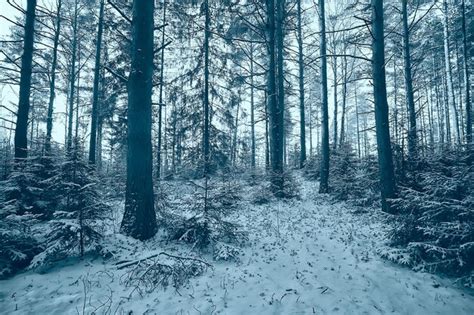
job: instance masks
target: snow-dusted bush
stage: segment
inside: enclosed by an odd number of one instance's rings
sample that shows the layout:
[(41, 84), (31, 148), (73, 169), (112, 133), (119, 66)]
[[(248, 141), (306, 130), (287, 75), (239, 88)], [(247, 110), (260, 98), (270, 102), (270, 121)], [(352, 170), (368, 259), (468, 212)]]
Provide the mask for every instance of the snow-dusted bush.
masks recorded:
[(99, 183), (94, 171), (82, 157), (81, 152), (75, 150), (61, 165), (58, 173), (49, 189), (57, 195), (62, 196), (49, 223), (49, 229), (45, 236), (45, 250), (33, 260), (31, 267), (43, 267), (68, 257), (82, 256), (87, 253), (100, 253), (102, 248), (100, 244), (101, 232), (100, 219), (104, 218), (109, 209), (99, 192)]
[(283, 176), (283, 191), (275, 191), (275, 190), (270, 181), (263, 181), (260, 185), (255, 187), (251, 196), (251, 199), (253, 203), (258, 205), (270, 203), (271, 201), (275, 200), (275, 196), (284, 199), (297, 199), (301, 197), (301, 186), (299, 182), (294, 178), (290, 172), (285, 172)]
[[(468, 275), (474, 271), (474, 185), (473, 168), (463, 163), (462, 153), (446, 152), (443, 157), (433, 157), (428, 160), (418, 162), (418, 168), (407, 180), (408, 184), (401, 187), (398, 198), (391, 201), (398, 214), (395, 218), (391, 218), (393, 228), (391, 230), (389, 236), (392, 246), (402, 250), (406, 253), (401, 262), (409, 265), (416, 269), (442, 273), (450, 275)], [(396, 262), (400, 262), (397, 256), (384, 255)]]
[(310, 157), (306, 160), (305, 165), (303, 169), (303, 176), (309, 180), (318, 180), (320, 177), (321, 161), (321, 157), (318, 153), (318, 155), (314, 155)]
[(30, 227), (36, 219), (31, 215), (24, 215), (20, 216), (15, 213), (15, 209), (4, 205), (0, 210), (0, 279), (3, 279), (14, 274), (28, 265), (35, 255), (42, 251), (42, 249), (38, 241), (30, 235), (31, 231)]
[(54, 175), (55, 166), (50, 157), (38, 157), (34, 156), (15, 165), (14, 169), (4, 181), (0, 182), (0, 279), (12, 275), (27, 266), (36, 254), (42, 251), (43, 247), (37, 235), (32, 234), (32, 228), (50, 218), (57, 203), (58, 198), (48, 190), (49, 178)]
[[(160, 213), (161, 226), (165, 227), (171, 239), (181, 241), (192, 244), (193, 248), (212, 252), (217, 243), (223, 243), (240, 244), (245, 243), (247, 236), (241, 229), (239, 225), (230, 221), (225, 218), (231, 215), (237, 210), (241, 200), (240, 191), (240, 187), (237, 182), (229, 181), (212, 181), (207, 182), (192, 182), (192, 187), (195, 189), (193, 193), (184, 195), (178, 200), (174, 200), (169, 209), (164, 209)], [(173, 208), (178, 211), (169, 211)]]

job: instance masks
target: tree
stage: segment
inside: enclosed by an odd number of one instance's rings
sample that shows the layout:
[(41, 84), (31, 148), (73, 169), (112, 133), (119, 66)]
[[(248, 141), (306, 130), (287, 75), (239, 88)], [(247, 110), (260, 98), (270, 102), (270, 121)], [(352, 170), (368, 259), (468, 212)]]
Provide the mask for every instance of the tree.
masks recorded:
[(49, 153), (51, 149), (51, 142), (53, 122), (54, 102), (56, 94), (55, 90), (56, 88), (56, 72), (58, 57), (58, 52), (59, 40), (61, 29), (61, 14), (62, 0), (58, 0), (57, 4), (57, 8), (55, 25), (55, 29), (53, 47), (53, 53), (51, 67), (50, 90), (49, 101), (48, 105), (46, 134), (45, 143), (45, 147), (46, 153)]
[(153, 192), (152, 169), (151, 121), (153, 62), (154, 1), (144, 0), (133, 0), (131, 70), (128, 80), (128, 115), (127, 126), (128, 130), (127, 139), (127, 179), (126, 188), (125, 211), (120, 230), (125, 234), (141, 240), (147, 239), (153, 236), (157, 231), (156, 215), (154, 209), (154, 197)]
[(472, 109), (471, 105), (470, 80), (468, 52), (467, 42), (466, 25), (466, 11), (465, 0), (462, 0), (461, 8), (462, 12), (461, 22), (462, 24), (462, 36), (463, 46), (464, 68), (465, 92), (465, 99), (466, 121), (466, 141), (470, 150), (473, 144), (472, 131)]
[(383, 0), (371, 0), (372, 12), (372, 26), (371, 30), (372, 38), (372, 81), (374, 94), (375, 112), (376, 134), (380, 183), (381, 187), (382, 209), (387, 212), (391, 212), (387, 199), (395, 197), (396, 189), (392, 153), (390, 138), (388, 112), (388, 108), (385, 73), (384, 16)]
[(408, 15), (407, 4), (408, 0), (402, 0), (402, 9), (403, 31), (403, 41), (404, 63), (404, 72), (406, 92), (406, 97), (409, 120), (408, 139), (408, 146), (409, 158), (412, 160), (416, 159), (417, 155), (417, 133), (416, 114), (414, 98), (412, 76), (411, 62), (410, 47), (410, 34), (408, 22)]
[(302, 23), (302, 11), (301, 4), (302, 0), (297, 0), (297, 24), (298, 56), (299, 78), (299, 92), (300, 114), (300, 168), (303, 167), (306, 160), (306, 144), (305, 121), (305, 104), (304, 81), (304, 65), (303, 46)]
[(27, 0), (26, 19), (24, 27), (23, 52), (21, 60), (20, 88), (19, 93), (19, 101), (14, 141), (15, 147), (15, 159), (22, 159), (26, 158), (28, 154), (27, 147), (27, 137), (28, 119), (30, 107), (31, 80), (32, 74), (32, 64), (34, 44), (35, 20), (37, 0)]
[[(277, 36), (277, 20), (275, 15), (276, 9), (275, 0), (266, 0), (267, 31), (268, 61), (267, 97), (268, 105), (268, 109), (270, 120), (269, 126), (270, 144), (270, 160), (272, 188), (275, 194), (281, 193), (283, 186), (283, 108), (281, 108), (279, 103), (280, 99), (280, 92), (277, 88), (277, 40), (279, 43)], [(278, 8), (279, 13), (282, 9)], [(280, 53), (278, 59), (280, 59)]]
[(321, 73), (321, 88), (322, 108), (321, 153), (321, 169), (319, 193), (329, 193), (329, 164), (330, 160), (329, 153), (329, 128), (328, 105), (327, 67), (326, 33), (325, 10), (324, 0), (319, 0), (319, 13), (320, 51)]
[(100, 92), (99, 91), (100, 74), (101, 62), (101, 51), (102, 41), (104, 22), (104, 0), (100, 0), (99, 18), (98, 25), (98, 29), (96, 45), (95, 62), (94, 74), (93, 93), (92, 109), (91, 118), (91, 129), (89, 145), (89, 164), (96, 164), (96, 155), (97, 133), (98, 118), (99, 96)]

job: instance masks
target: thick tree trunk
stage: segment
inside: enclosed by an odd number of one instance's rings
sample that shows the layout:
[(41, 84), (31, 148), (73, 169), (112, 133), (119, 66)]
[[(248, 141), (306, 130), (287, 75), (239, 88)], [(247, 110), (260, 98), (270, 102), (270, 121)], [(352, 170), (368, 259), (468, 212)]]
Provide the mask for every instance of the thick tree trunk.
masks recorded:
[(375, 113), (376, 131), (379, 171), (381, 187), (382, 210), (388, 212), (392, 210), (387, 201), (387, 199), (395, 197), (396, 189), (390, 137), (389, 126), (387, 97), (385, 71), (384, 32), (384, 17), (383, 0), (371, 0), (372, 10), (372, 34), (373, 38), (372, 45), (372, 69), (374, 93)]
[(92, 108), (91, 119), (91, 129), (89, 145), (89, 164), (96, 164), (97, 149), (96, 151), (97, 137), (98, 114), (99, 100), (99, 84), (100, 78), (101, 56), (102, 37), (103, 33), (104, 15), (104, 4), (105, 0), (101, 0), (100, 5), (98, 28), (97, 40), (96, 44), (95, 65), (94, 71), (93, 94)]
[(22, 159), (26, 158), (28, 154), (27, 147), (27, 139), (28, 119), (30, 107), (31, 78), (32, 74), (32, 63), (34, 44), (34, 31), (35, 17), (37, 1), (35, 0), (27, 0), (26, 19), (24, 29), (23, 53), (21, 60), (20, 86), (19, 91), (19, 101), (17, 117), (14, 140), (15, 150), (15, 159)]
[(134, 0), (133, 7), (132, 40), (131, 69), (128, 84), (128, 95), (127, 172), (125, 211), (121, 226), (122, 233), (141, 240), (148, 239), (156, 233), (157, 228), (156, 217), (154, 209), (154, 202), (152, 174), (152, 148), (151, 135), (152, 123), (151, 119), (153, 63), (153, 33), (154, 23), (153, 19), (154, 1), (144, 0)]
[(55, 88), (56, 76), (57, 60), (59, 40), (61, 28), (61, 14), (62, 0), (59, 0), (57, 3), (56, 23), (55, 30), (53, 47), (52, 56), (50, 84), (50, 91), (47, 115), (46, 135), (45, 142), (45, 150), (47, 155), (49, 155), (51, 148), (51, 143), (53, 123), (54, 102), (55, 98)]
[(328, 106), (327, 68), (327, 59), (326, 38), (325, 15), (325, 0), (320, 0), (319, 5), (320, 17), (319, 21), (320, 27), (320, 43), (321, 77), (321, 87), (322, 109), (321, 151), (321, 169), (319, 193), (329, 193), (329, 129)]
[(303, 169), (306, 159), (306, 143), (305, 120), (305, 104), (304, 81), (304, 62), (303, 47), (302, 24), (302, 11), (301, 4), (302, 0), (297, 0), (297, 8), (298, 24), (297, 28), (298, 42), (298, 56), (299, 78), (299, 88), (300, 120), (300, 160), (299, 167)]
[(410, 38), (408, 22), (407, 1), (409, 0), (402, 0), (402, 9), (403, 31), (403, 41), (404, 63), (404, 71), (406, 94), (406, 98), (408, 113), (409, 120), (408, 137), (408, 154), (410, 160), (415, 160), (417, 157), (417, 133), (416, 112), (415, 107), (413, 87), (411, 65), (410, 42)]
[(277, 67), (276, 48), (278, 39), (276, 33), (277, 26), (275, 16), (275, 0), (266, 0), (267, 20), (267, 39), (269, 63), (268, 64), (268, 80), (267, 84), (269, 121), (270, 154), (271, 181), (273, 190), (277, 195), (281, 190), (283, 184), (282, 180), (283, 164), (283, 122), (280, 118), (283, 114), (282, 110), (279, 105), (277, 86)]

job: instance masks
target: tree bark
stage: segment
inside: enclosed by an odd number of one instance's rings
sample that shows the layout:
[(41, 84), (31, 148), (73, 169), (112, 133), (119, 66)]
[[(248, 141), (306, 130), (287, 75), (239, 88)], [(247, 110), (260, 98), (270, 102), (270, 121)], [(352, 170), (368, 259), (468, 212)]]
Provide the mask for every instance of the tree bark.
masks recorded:
[(444, 30), (444, 43), (445, 63), (446, 79), (448, 98), (448, 106), (447, 111), (449, 111), (449, 107), (452, 107), (454, 112), (455, 118), (456, 134), (456, 138), (459, 145), (461, 142), (460, 135), (459, 122), (458, 111), (456, 107), (456, 103), (455, 98), (453, 84), (452, 72), (450, 58), (449, 32), (448, 17), (448, 5), (447, 0), (444, 0), (443, 2), (444, 24), (443, 22)]
[(473, 143), (472, 130), (472, 110), (470, 88), (470, 77), (468, 61), (468, 49), (467, 45), (466, 22), (466, 16), (465, 1), (463, 0), (461, 4), (462, 18), (461, 20), (462, 26), (463, 50), (464, 68), (465, 94), (465, 99), (466, 121), (466, 142), (471, 150)]
[(128, 81), (128, 116), (127, 125), (128, 129), (127, 138), (127, 174), (125, 211), (121, 226), (122, 233), (141, 240), (148, 239), (156, 233), (157, 227), (154, 203), (152, 172), (152, 150), (151, 133), (152, 123), (151, 119), (153, 63), (153, 35), (154, 23), (153, 19), (154, 1), (144, 0), (134, 0), (133, 7), (131, 70)]
[(300, 160), (299, 167), (303, 169), (306, 159), (306, 143), (305, 120), (305, 104), (304, 81), (304, 62), (303, 47), (302, 24), (302, 11), (301, 4), (302, 0), (297, 0), (297, 12), (298, 24), (297, 28), (298, 42), (298, 55), (299, 77), (299, 93), (300, 101), (299, 99), (300, 109)]
[(72, 52), (71, 61), (71, 67), (69, 81), (69, 85), (70, 85), (69, 89), (68, 120), (67, 139), (67, 143), (66, 145), (68, 154), (72, 150), (73, 126), (74, 101), (75, 90), (76, 70), (77, 41), (77, 30), (78, 8), (78, 0), (75, 0), (75, 4), (73, 24)]
[(415, 107), (413, 87), (411, 65), (410, 42), (410, 38), (408, 22), (407, 1), (409, 0), (402, 0), (402, 9), (403, 31), (403, 41), (404, 63), (404, 71), (406, 94), (406, 98), (408, 113), (409, 120), (408, 139), (408, 154), (410, 160), (416, 160), (417, 156), (417, 133), (416, 112)]
[[(276, 21), (275, 14), (276, 9), (280, 12), (280, 2), (276, 8), (275, 0), (266, 0), (267, 18), (267, 40), (269, 61), (267, 89), (268, 97), (268, 107), (270, 122), (269, 120), (270, 155), (271, 181), (273, 192), (277, 195), (282, 192), (283, 184), (283, 179), (282, 175), (283, 171), (283, 110), (280, 106), (280, 95), (281, 93), (279, 83), (277, 88), (277, 82), (280, 83), (277, 79), (277, 74), (282, 75), (280, 67), (280, 60), (281, 56), (279, 51), (281, 47), (280, 40), (282, 37), (280, 26), (279, 13), (278, 14), (278, 21)], [(278, 64), (278, 73), (277, 70), (277, 62)]]
[(15, 159), (17, 160), (27, 158), (28, 152), (27, 147), (28, 119), (30, 107), (31, 80), (32, 74), (32, 63), (34, 44), (34, 37), (35, 19), (37, 0), (27, 0), (26, 19), (24, 29), (23, 53), (21, 60), (20, 86), (19, 91), (19, 101), (14, 141), (15, 149)]
[(159, 99), (159, 103), (158, 108), (159, 112), (158, 119), (158, 137), (157, 160), (157, 165), (156, 172), (157, 180), (160, 181), (161, 177), (161, 158), (162, 136), (162, 113), (164, 104), (163, 103), (164, 76), (165, 39), (166, 23), (166, 6), (167, 2), (165, 0), (163, 4), (163, 22), (161, 44), (162, 50), (161, 48), (160, 69), (160, 76)]
[(89, 145), (89, 164), (96, 164), (96, 152), (97, 136), (99, 97), (99, 84), (100, 78), (101, 56), (102, 37), (103, 33), (104, 15), (104, 1), (106, 0), (101, 0), (100, 5), (99, 13), (98, 30), (96, 47), (95, 62), (94, 74), (93, 91), (93, 97), (91, 119), (91, 129)]
[(255, 126), (255, 115), (254, 92), (254, 62), (253, 60), (254, 56), (254, 52), (253, 43), (250, 43), (250, 86), (250, 109), (251, 131), (251, 164), (252, 172), (256, 171), (255, 170), (256, 164), (256, 147)]
[(329, 191), (329, 134), (328, 102), (327, 72), (327, 58), (326, 37), (325, 14), (325, 0), (319, 0), (319, 11), (320, 16), (319, 20), (320, 28), (320, 43), (321, 77), (321, 86), (322, 108), (321, 152), (321, 169), (319, 193), (328, 193)]
[(204, 5), (205, 14), (204, 45), (204, 88), (203, 95), (204, 103), (203, 101), (204, 111), (204, 119), (203, 142), (203, 147), (204, 169), (204, 176), (207, 178), (209, 170), (210, 155), (210, 151), (209, 116), (209, 49), (210, 27), (209, 1), (205, 0)]
[(55, 96), (55, 88), (56, 76), (57, 60), (59, 40), (61, 28), (61, 15), (62, 0), (58, 0), (57, 5), (57, 9), (56, 22), (52, 55), (51, 71), (50, 86), (50, 91), (48, 107), (47, 116), (46, 136), (45, 141), (45, 150), (47, 155), (49, 155), (51, 148), (51, 144), (53, 121), (54, 104)]
[(382, 210), (388, 212), (394, 211), (389, 205), (387, 199), (395, 197), (396, 189), (392, 153), (390, 138), (386, 84), (385, 69), (384, 34), (384, 17), (383, 0), (371, 0), (372, 10), (372, 68), (374, 95), (376, 131), (379, 171), (381, 187)]

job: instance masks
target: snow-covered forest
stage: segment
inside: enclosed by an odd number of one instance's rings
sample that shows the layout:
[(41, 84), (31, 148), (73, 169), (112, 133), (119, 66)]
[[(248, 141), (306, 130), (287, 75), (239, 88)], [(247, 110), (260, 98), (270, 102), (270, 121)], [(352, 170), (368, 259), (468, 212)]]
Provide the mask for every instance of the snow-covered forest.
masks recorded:
[(0, 314), (474, 314), (474, 144), (472, 135), (474, 51), (474, 1), (465, 0), (0, 0)]

